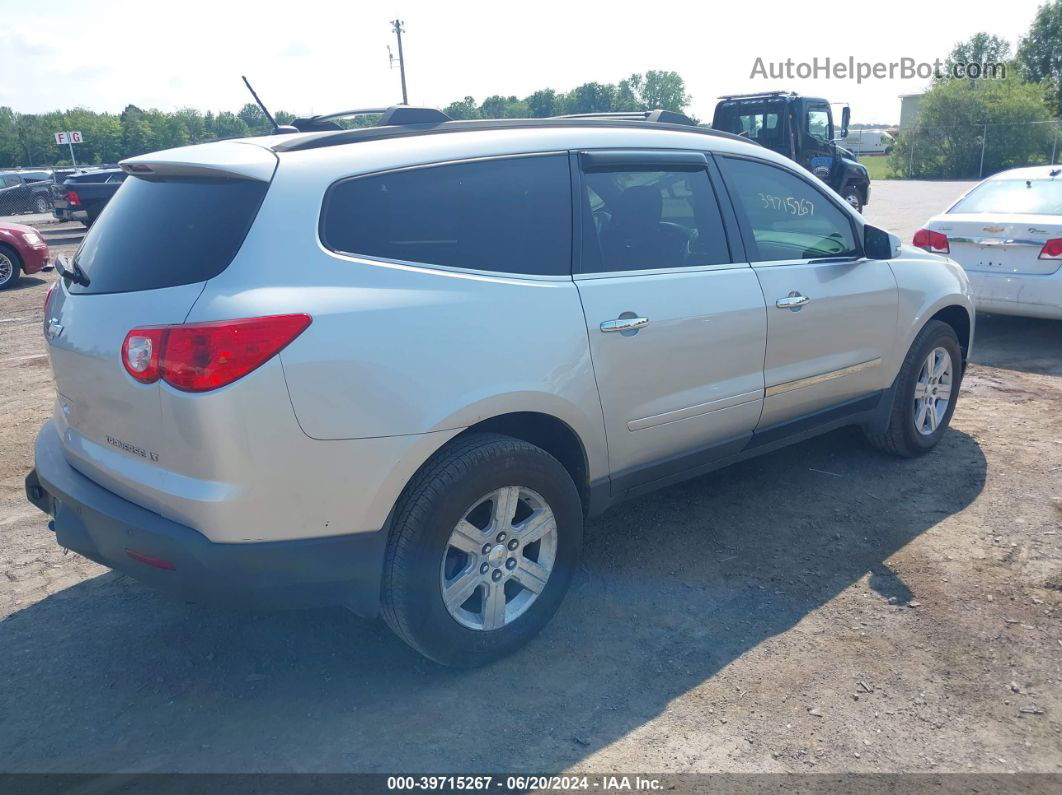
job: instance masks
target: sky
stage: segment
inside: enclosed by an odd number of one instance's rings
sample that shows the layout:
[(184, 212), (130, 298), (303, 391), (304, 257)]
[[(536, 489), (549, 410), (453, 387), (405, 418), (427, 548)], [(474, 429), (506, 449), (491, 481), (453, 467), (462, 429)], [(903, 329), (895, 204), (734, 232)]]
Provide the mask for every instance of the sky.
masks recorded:
[(398, 15), (405, 23), (404, 42), (410, 103), (442, 107), (469, 94), (479, 101), (493, 94), (524, 96), (545, 86), (564, 91), (587, 81), (616, 82), (632, 73), (653, 69), (677, 71), (686, 81), (691, 114), (709, 121), (719, 94), (785, 89), (851, 104), (853, 123), (898, 122), (901, 95), (923, 91), (927, 79), (780, 79), (751, 77), (758, 57), (770, 62), (846, 61), (851, 57), (867, 63), (943, 59), (954, 43), (982, 30), (1006, 38), (1014, 48), (1034, 17), (1038, 0), (1010, 0), (1006, 3), (900, 0), (879, 3), (715, 2), (614, 2), (600, 4), (538, 0), (534, 3), (313, 0), (257, 3), (137, 0), (0, 0), (0, 103), (27, 114), (79, 106), (118, 113), (128, 104), (163, 109), (237, 110), (250, 99), (239, 77), (246, 73), (268, 107), (303, 114), (393, 104), (401, 100), (399, 71), (389, 67), (388, 46), (398, 54), (389, 21)]

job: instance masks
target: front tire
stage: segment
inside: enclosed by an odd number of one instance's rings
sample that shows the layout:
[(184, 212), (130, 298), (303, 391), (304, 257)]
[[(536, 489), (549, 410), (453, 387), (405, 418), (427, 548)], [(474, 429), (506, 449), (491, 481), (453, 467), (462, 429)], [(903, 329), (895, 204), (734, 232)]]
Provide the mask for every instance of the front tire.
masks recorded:
[(912, 457), (923, 454), (936, 446), (946, 430), (954, 412), (962, 377), (962, 354), (957, 335), (952, 327), (942, 321), (930, 320), (916, 337), (905, 359), (897, 378), (895, 395), (888, 426), (883, 433), (864, 432), (869, 442), (879, 449), (894, 455)]
[(553, 456), (531, 444), (511, 437), (487, 433), (463, 436), (436, 453), (413, 479), (397, 504), (386, 555), (382, 591), (382, 617), (407, 644), (434, 661), (454, 667), (472, 667), (489, 663), (518, 649), (540, 631), (555, 613), (567, 589), (579, 557), (583, 528), (582, 502), (570, 474)]
[(35, 197), (34, 208), (36, 213), (47, 213), (50, 209), (50, 205), (46, 198), (42, 196)]
[(18, 281), (22, 267), (22, 262), (20, 257), (14, 250), (4, 246), (0, 246), (0, 290), (6, 289), (12, 286)]

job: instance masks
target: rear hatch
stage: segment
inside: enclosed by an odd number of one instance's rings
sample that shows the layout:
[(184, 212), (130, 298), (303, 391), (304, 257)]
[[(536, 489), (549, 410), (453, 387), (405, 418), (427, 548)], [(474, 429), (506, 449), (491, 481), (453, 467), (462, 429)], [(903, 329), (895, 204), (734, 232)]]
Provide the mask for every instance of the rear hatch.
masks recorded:
[(277, 161), (273, 153), (255, 145), (227, 142), (143, 156), (122, 164), (131, 174), (94, 224), (66, 270), (85, 275), (61, 279), (46, 306), (45, 331), (58, 394), (56, 421), (69, 463), (101, 485), (152, 510), (159, 511), (165, 446), (158, 383), (144, 384), (133, 379), (122, 365), (121, 350), (126, 334), (134, 328), (183, 323), (207, 280), (221, 273), (236, 256), (264, 198)]
[(1056, 259), (1039, 259), (1040, 252), (1048, 240), (1062, 238), (1062, 217), (1036, 214), (1003, 215), (996, 213), (949, 213), (938, 217), (929, 227), (948, 236), (950, 255), (968, 271), (995, 273), (1006, 275), (1047, 275), (1056, 272), (1062, 262)]

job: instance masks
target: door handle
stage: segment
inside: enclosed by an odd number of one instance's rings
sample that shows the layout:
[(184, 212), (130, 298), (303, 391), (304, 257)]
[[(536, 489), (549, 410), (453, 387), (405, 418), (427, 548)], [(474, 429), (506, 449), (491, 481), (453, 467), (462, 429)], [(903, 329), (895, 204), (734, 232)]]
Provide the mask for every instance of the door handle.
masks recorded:
[(650, 319), (643, 317), (628, 317), (605, 321), (600, 324), (600, 330), (603, 332), (614, 332), (635, 331), (648, 325)]
[(796, 291), (791, 291), (787, 297), (776, 300), (776, 307), (782, 309), (789, 309), (794, 311), (811, 301), (807, 296), (803, 295)]

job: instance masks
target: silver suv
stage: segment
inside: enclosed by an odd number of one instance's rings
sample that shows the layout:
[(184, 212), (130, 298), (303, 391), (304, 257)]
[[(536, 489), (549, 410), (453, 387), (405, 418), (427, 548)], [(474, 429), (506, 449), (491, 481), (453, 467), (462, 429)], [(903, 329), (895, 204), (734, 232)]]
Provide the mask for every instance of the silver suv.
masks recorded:
[(647, 116), (458, 122), (399, 107), (371, 128), (298, 132), (177, 149), (125, 160), (127, 178), (46, 300), (45, 329), (57, 390), (56, 413), (40, 432), (26, 491), (64, 547), (182, 597), (289, 606), (341, 604), (368, 618), (380, 614), (408, 644), (438, 662), (465, 667), (489, 661), (527, 642), (556, 611), (577, 565), (585, 520), (626, 499), (841, 426), (861, 424), (874, 446), (909, 457), (933, 448), (948, 426), (971, 345), (974, 313), (966, 276), (954, 262), (910, 247), (871, 225), (814, 177), (782, 156), (735, 136)]

